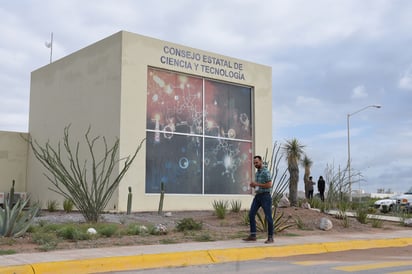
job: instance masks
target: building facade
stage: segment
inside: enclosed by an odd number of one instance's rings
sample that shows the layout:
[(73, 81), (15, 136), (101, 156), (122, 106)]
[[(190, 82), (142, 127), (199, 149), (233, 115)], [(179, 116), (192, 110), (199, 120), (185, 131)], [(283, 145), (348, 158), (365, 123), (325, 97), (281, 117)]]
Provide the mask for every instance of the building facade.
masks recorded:
[[(262, 154), (272, 147), (272, 105), (271, 68), (267, 66), (122, 31), (32, 72), (31, 78), (29, 130), (30, 136), (40, 144), (50, 143), (54, 147), (62, 140), (64, 128), (70, 125), (70, 139), (73, 144), (80, 143), (80, 157), (86, 160), (88, 156), (83, 137), (90, 126), (90, 136), (104, 136), (110, 146), (118, 138), (120, 142), (118, 160), (133, 154), (141, 140), (145, 139), (144, 145), (108, 205), (108, 210), (125, 211), (127, 206), (128, 188), (131, 187), (133, 195), (132, 211), (150, 211), (158, 209), (161, 183), (165, 186), (164, 210), (196, 210), (211, 209), (214, 200), (241, 200), (243, 207), (248, 207), (252, 196), (248, 184), (254, 178), (253, 155)], [(51, 184), (44, 175), (46, 171), (35, 158), (32, 152), (28, 149), (26, 190), (35, 199), (45, 203), (49, 200), (63, 200), (60, 196), (49, 189)], [(96, 147), (97, 155), (103, 151), (102, 147)]]

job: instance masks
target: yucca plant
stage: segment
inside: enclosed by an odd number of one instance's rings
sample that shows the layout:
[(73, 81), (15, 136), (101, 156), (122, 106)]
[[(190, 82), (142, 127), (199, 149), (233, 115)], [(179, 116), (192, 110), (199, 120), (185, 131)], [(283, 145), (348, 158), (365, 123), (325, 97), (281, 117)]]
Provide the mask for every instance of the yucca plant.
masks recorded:
[[(274, 207), (272, 211), (272, 216), (274, 224), (274, 232), (275, 234), (284, 230), (288, 228), (296, 225), (296, 223), (295, 222), (291, 223), (288, 222), (291, 217), (285, 218), (283, 218), (284, 214), (284, 212), (277, 214), (277, 207)], [(258, 220), (256, 224), (257, 231), (258, 230), (264, 232), (268, 230), (268, 225), (265, 217), (258, 213), (257, 216)]]
[(236, 213), (240, 212), (241, 208), (241, 201), (239, 200), (232, 200), (230, 201), (231, 207), (231, 211)]
[(9, 198), (6, 198), (4, 205), (4, 209), (0, 209), (0, 236), (7, 237), (18, 237), (24, 234), (33, 222), (35, 217), (40, 209), (39, 203), (34, 204), (29, 207), (28, 210), (24, 211), (23, 210), (27, 205), (29, 201), (29, 196), (25, 199), (20, 199), (13, 205), (15, 206), (10, 207), (9, 202)]
[(219, 219), (223, 219), (226, 217), (226, 213), (228, 208), (229, 203), (230, 202), (221, 200), (217, 201), (216, 200), (212, 203), (215, 213)]

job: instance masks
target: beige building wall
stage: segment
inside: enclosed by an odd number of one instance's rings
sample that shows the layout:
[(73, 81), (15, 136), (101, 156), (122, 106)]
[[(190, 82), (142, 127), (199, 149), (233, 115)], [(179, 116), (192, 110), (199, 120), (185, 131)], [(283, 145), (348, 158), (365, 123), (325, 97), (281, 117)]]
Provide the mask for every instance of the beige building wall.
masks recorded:
[(0, 131), (0, 175), (1, 173), (0, 182), (0, 192), (8, 193), (12, 185), (12, 181), (15, 180), (15, 192), (26, 192), (26, 181), (27, 161), (28, 145), (24, 138), (28, 137), (27, 133)]
[[(269, 67), (192, 48), (127, 32), (120, 32), (51, 64), (37, 70), (32, 73), (29, 131), (33, 138), (45, 142), (49, 140), (54, 143), (62, 136), (64, 126), (70, 123), (74, 139), (83, 135), (89, 125), (92, 125), (92, 132), (112, 140), (116, 137), (120, 138), (120, 159), (133, 153), (139, 143), (146, 135), (147, 69), (152, 67), (199, 76), (252, 87), (254, 98), (254, 138), (253, 142), (254, 154), (264, 154), (266, 149), (272, 147), (272, 103), (271, 68)], [(152, 211), (158, 209), (160, 194), (145, 194), (146, 151), (144, 145), (124, 178), (108, 209), (126, 210), (127, 204), (128, 186), (132, 187), (133, 197), (132, 206), (134, 211)], [(165, 194), (163, 210), (193, 210), (212, 209), (213, 200), (241, 200), (243, 208), (249, 208), (252, 195), (207, 195)], [(29, 153), (29, 173), (28, 190), (43, 200), (57, 199), (59, 197), (46, 189), (49, 185), (42, 174), (43, 170)], [(208, 70), (210, 58), (221, 58), (229, 61), (237, 66), (237, 76), (214, 75)], [(202, 56), (201, 60), (192, 60), (185, 58), (185, 64), (177, 66), (167, 62), (167, 58), (171, 56), (170, 49), (184, 50)]]

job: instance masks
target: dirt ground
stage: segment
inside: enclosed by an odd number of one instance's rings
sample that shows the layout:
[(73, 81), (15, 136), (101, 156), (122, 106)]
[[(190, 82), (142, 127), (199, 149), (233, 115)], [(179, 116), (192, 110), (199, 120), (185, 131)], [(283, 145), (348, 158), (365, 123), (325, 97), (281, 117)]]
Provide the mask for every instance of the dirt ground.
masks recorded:
[[(103, 222), (115, 223), (124, 228), (131, 223), (136, 223), (144, 225), (151, 225), (164, 224), (168, 230), (167, 235), (136, 235), (132, 236), (124, 235), (113, 236), (108, 238), (100, 237), (96, 239), (78, 241), (60, 240), (55, 250), (68, 249), (91, 248), (114, 246), (139, 245), (164, 244), (199, 241), (214, 241), (238, 239), (240, 240), (248, 235), (249, 227), (245, 222), (245, 210), (237, 213), (228, 212), (224, 219), (220, 219), (211, 211), (182, 211), (178, 212), (166, 212), (162, 215), (158, 215), (157, 212), (139, 212), (128, 215), (122, 214), (103, 214)], [(383, 221), (381, 228), (373, 228), (371, 222), (362, 225), (354, 218), (349, 218), (349, 225), (345, 226), (342, 220), (330, 215), (313, 210), (293, 207), (277, 209), (279, 214), (283, 213), (283, 218), (288, 222), (295, 225), (277, 234), (276, 237), (287, 237), (293, 235), (298, 236), (328, 234), (343, 234), (357, 232), (368, 232), (372, 233), (408, 229), (398, 223)], [(37, 244), (32, 241), (30, 232), (23, 237), (15, 238), (0, 238), (0, 251), (12, 250), (19, 253), (42, 252)], [(83, 217), (78, 213), (52, 212), (43, 212), (36, 221), (56, 223), (84, 223)], [(175, 230), (176, 223), (185, 218), (191, 218), (203, 224), (201, 231), (179, 232)], [(319, 222), (322, 217), (327, 217), (333, 222), (333, 228), (328, 231), (319, 230)], [(265, 233), (259, 232), (258, 238), (266, 238)]]

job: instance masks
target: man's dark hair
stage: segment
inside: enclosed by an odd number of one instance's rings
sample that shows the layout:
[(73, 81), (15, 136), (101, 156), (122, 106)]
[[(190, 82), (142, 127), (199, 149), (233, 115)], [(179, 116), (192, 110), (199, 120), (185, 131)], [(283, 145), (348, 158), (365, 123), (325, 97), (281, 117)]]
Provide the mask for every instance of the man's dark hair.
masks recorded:
[(260, 160), (262, 160), (261, 156), (257, 155), (256, 156), (255, 155), (253, 159), (257, 159), (256, 158)]

